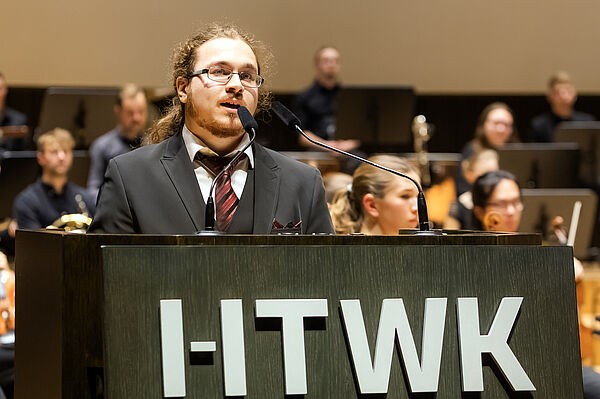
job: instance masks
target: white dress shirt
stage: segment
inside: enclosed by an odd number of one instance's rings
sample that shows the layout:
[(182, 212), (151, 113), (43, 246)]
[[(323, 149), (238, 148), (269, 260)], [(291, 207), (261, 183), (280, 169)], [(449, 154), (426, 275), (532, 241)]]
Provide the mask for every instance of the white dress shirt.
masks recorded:
[[(249, 167), (253, 168), (254, 162), (252, 147), (250, 145), (245, 152), (247, 158), (239, 162), (235, 170), (231, 176), (231, 180), (232, 188), (238, 198), (241, 198), (247, 177), (247, 171)], [(199, 150), (207, 146), (184, 125), (182, 133), (185, 145), (192, 164), (194, 164), (194, 158)], [(205, 203), (208, 197), (211, 185), (214, 177), (204, 167), (200, 166), (194, 169), (195, 174)], [(250, 139), (246, 132), (242, 140), (234, 150), (225, 156), (232, 157), (246, 145)]]

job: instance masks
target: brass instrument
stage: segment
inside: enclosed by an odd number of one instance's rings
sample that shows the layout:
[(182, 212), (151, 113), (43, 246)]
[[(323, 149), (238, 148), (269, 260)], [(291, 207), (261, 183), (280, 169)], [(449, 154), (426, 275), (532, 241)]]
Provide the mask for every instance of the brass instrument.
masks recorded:
[(63, 215), (60, 217), (50, 225), (46, 227), (46, 229), (57, 230), (62, 230), (66, 232), (79, 233), (85, 233), (91, 224), (92, 220), (90, 216), (83, 198), (79, 193), (74, 197), (81, 213), (76, 213)]
[(84, 233), (89, 227), (91, 223), (92, 219), (88, 215), (84, 214), (67, 214), (62, 216), (55, 221), (50, 225), (45, 228), (49, 229), (58, 230), (63, 230), (67, 232), (78, 233)]
[(429, 186), (431, 183), (431, 177), (427, 153), (427, 143), (430, 139), (432, 134), (432, 127), (426, 120), (425, 115), (418, 115), (413, 118), (412, 127), (414, 150), (417, 155), (417, 159), (420, 171), (422, 186)]

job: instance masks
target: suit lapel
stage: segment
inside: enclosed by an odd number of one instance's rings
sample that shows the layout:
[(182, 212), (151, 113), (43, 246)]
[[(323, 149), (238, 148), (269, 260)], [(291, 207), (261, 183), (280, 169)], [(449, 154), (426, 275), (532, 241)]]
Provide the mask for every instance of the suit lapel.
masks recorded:
[(254, 178), (255, 184), (254, 219), (253, 234), (267, 234), (271, 231), (272, 223), (275, 213), (278, 200), (280, 180), (280, 169), (278, 165), (262, 146), (256, 144), (253, 146), (255, 159), (255, 174)]
[(182, 201), (184, 206), (196, 229), (201, 230), (204, 226), (205, 204), (195, 175), (193, 166), (191, 162), (181, 134), (179, 133), (169, 139), (161, 160), (167, 174)]

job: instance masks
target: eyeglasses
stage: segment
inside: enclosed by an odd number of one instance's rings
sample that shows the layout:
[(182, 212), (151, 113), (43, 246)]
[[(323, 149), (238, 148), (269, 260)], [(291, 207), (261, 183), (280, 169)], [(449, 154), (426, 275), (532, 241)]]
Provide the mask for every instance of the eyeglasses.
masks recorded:
[(508, 210), (511, 205), (515, 210), (520, 211), (522, 211), (524, 207), (523, 204), (520, 199), (518, 199), (514, 200), (500, 201), (488, 203), (487, 206), (492, 207), (503, 210), (504, 211)]
[(264, 82), (264, 78), (257, 74), (258, 73), (244, 71), (240, 72), (233, 72), (233, 70), (227, 67), (219, 66), (211, 66), (211, 67), (199, 70), (192, 73), (192, 76), (198, 76), (206, 73), (208, 78), (213, 81), (224, 84), (228, 83), (234, 74), (238, 74), (241, 83), (244, 87), (251, 88), (259, 88)]
[(513, 127), (513, 123), (511, 123), (503, 121), (498, 121), (490, 120), (489, 123), (495, 127), (503, 126), (503, 127), (512, 129)]

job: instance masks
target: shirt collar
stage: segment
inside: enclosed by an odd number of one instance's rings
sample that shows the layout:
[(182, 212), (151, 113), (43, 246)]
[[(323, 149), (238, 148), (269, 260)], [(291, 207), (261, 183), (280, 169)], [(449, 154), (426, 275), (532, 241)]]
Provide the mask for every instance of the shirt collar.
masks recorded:
[[(184, 123), (182, 134), (183, 138), (189, 157), (193, 164), (194, 158), (197, 152), (203, 148), (207, 147), (202, 141), (187, 128)], [(239, 144), (235, 149), (225, 156), (227, 157), (231, 157), (240, 150), (250, 141), (248, 133), (245, 133), (242, 140)], [(250, 146), (244, 151), (250, 163), (250, 167), (253, 168), (254, 166), (254, 162), (252, 146)]]
[(315, 80), (315, 85), (321, 90), (325, 92), (334, 92), (338, 91), (341, 87), (341, 86), (340, 82), (336, 82), (336, 84), (332, 87), (330, 88), (323, 86), (319, 80)]
[(64, 196), (66, 192), (68, 183), (70, 182), (66, 182), (62, 189), (61, 193), (58, 193), (52, 185), (47, 183), (43, 182), (41, 176), (39, 179), (41, 186), (47, 195), (51, 197), (55, 197)]

